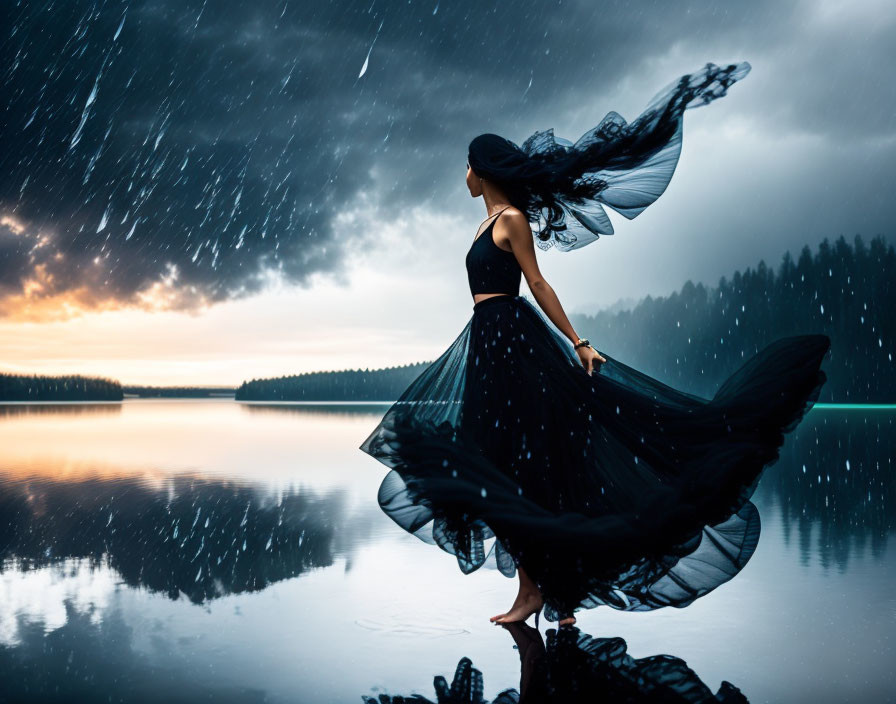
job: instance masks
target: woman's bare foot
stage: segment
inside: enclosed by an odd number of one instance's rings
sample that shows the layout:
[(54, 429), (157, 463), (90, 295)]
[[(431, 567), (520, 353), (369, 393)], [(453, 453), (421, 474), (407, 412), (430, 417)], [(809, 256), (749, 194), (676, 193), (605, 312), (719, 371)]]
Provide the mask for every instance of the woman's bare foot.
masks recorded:
[[(532, 593), (532, 589), (526, 587), (521, 583), (516, 597), (511, 607), (511, 610), (521, 604), (527, 594)], [(509, 611), (494, 616), (490, 618), (490, 622), (496, 622), (497, 619), (507, 615)]]
[(519, 593), (511, 608), (508, 612), (491, 617), (490, 621), (494, 623), (505, 623), (525, 620), (532, 614), (540, 610), (543, 604), (543, 600), (540, 594), (536, 591), (527, 591)]

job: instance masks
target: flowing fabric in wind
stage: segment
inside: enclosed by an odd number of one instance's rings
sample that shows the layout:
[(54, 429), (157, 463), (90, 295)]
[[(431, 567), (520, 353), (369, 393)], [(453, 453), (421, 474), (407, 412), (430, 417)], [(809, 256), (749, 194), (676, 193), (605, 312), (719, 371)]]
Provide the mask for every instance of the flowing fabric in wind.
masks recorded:
[(587, 246), (603, 235), (614, 235), (614, 228), (603, 206), (608, 206), (628, 219), (633, 219), (659, 198), (669, 183), (677, 165), (682, 144), (684, 110), (707, 104), (725, 95), (732, 84), (744, 78), (752, 68), (747, 61), (720, 66), (711, 63), (668, 84), (651, 99), (641, 115), (629, 124), (617, 111), (611, 111), (574, 143), (554, 135), (553, 129), (535, 132), (519, 146), (495, 134), (480, 135), (471, 142), (468, 157), (471, 168), (479, 176), (496, 182), (507, 194), (512, 204), (525, 213), (535, 228), (537, 245), (544, 250), (553, 246), (562, 252)]

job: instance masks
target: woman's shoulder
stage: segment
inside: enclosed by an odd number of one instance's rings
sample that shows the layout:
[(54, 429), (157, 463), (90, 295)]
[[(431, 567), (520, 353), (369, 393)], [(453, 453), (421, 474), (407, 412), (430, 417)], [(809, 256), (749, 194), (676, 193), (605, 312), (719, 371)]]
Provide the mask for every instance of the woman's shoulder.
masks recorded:
[(525, 214), (519, 209), (515, 206), (511, 205), (507, 205), (502, 212), (502, 217), (521, 217), (525, 218)]
[(528, 226), (528, 219), (525, 213), (524, 213), (513, 205), (507, 207), (503, 210), (501, 215), (498, 219), (498, 221), (504, 221), (505, 226), (509, 226), (518, 227), (522, 225)]
[(508, 206), (502, 213), (497, 220), (496, 226), (507, 232), (530, 232), (530, 227), (526, 214), (514, 206)]
[[(513, 206), (508, 206), (498, 218), (494, 228), (495, 232), (493, 238), (496, 243), (507, 242), (512, 250), (516, 244), (531, 239), (531, 231), (528, 219), (524, 212)], [(502, 247), (505, 251), (509, 251), (506, 247)]]

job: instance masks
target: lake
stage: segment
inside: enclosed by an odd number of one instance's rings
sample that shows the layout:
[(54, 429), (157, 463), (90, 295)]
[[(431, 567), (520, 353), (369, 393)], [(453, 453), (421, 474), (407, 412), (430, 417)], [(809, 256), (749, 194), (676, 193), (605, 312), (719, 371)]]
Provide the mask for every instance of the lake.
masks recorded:
[[(420, 694), (435, 701), (433, 678), (442, 674), (450, 684), (463, 657), (482, 673), (485, 701), (520, 685), (520, 657), (511, 632), (487, 620), (511, 605), (517, 582), (485, 568), (465, 577), (452, 556), (402, 531), (379, 510), (375, 494), (387, 469), (357, 449), (387, 408), (386, 404), (271, 404), (213, 400), (130, 399), (120, 403), (0, 404), (0, 701), (170, 701), (361, 702), (363, 696)], [(757, 552), (738, 576), (685, 608), (632, 614), (602, 607), (577, 614), (580, 633), (638, 659), (663, 653), (681, 659), (713, 693), (727, 680), (752, 702), (896, 702), (896, 566), (892, 547), (896, 494), (894, 478), (895, 410), (815, 407), (785, 443), (779, 461), (766, 471), (754, 497), (763, 523)]]

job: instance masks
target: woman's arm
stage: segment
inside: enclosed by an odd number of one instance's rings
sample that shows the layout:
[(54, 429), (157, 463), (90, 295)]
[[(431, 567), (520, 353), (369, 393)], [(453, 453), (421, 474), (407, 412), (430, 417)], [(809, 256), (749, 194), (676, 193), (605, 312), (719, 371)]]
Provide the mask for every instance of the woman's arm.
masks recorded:
[[(522, 270), (528, 285), (540, 307), (554, 324), (574, 345), (579, 338), (567, 316), (554, 290), (543, 277), (539, 269), (536, 257), (533, 237), (528, 221), (522, 213), (515, 208), (507, 211), (495, 225), (493, 234), (496, 244), (499, 240), (508, 242)], [(606, 361), (596, 350), (585, 347), (577, 350), (584, 366), (590, 370), (589, 360)]]

